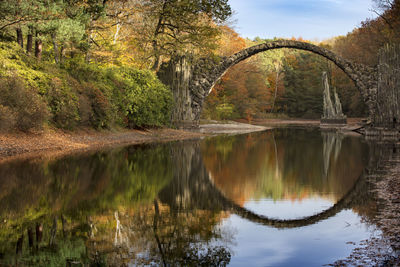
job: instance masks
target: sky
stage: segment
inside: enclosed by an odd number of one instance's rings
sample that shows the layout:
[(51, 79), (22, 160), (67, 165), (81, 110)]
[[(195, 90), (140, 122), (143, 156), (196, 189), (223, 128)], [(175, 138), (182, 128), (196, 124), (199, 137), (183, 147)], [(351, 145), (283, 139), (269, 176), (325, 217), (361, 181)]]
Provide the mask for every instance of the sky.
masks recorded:
[(373, 5), (372, 0), (228, 0), (235, 13), (233, 17), (233, 28), (243, 37), (247, 37), (251, 39), (257, 36), (264, 38), (284, 37), (282, 38), (301, 37), (306, 40), (317, 41), (322, 41), (329, 38), (341, 35), (345, 35), (350, 32), (368, 18), (374, 18), (375, 14), (371, 10)]

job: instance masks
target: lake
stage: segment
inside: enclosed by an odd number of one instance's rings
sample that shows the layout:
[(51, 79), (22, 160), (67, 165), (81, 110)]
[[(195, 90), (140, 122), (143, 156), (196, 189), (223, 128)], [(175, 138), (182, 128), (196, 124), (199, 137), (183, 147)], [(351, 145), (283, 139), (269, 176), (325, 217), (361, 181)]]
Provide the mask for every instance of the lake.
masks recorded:
[(52, 160), (31, 159), (8, 162), (0, 165), (0, 265), (77, 266), (88, 264), (100, 266), (246, 266), (323, 266), (348, 257), (362, 241), (381, 234), (373, 222), (378, 204), (364, 173), (369, 160), (370, 149), (362, 137), (312, 129), (283, 128), (241, 135), (209, 137), (205, 139), (130, 146), (92, 153), (76, 154)]

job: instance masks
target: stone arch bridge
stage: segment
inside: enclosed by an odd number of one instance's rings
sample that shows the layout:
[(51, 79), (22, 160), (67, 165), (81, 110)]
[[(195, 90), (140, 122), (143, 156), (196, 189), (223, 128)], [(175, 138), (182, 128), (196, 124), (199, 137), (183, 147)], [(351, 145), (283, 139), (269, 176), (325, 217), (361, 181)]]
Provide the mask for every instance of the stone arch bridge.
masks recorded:
[(350, 79), (354, 82), (368, 108), (370, 118), (374, 120), (376, 113), (376, 109), (378, 85), (378, 67), (374, 67), (353, 63), (337, 55), (328, 49), (304, 42), (289, 40), (276, 40), (278, 41), (267, 42), (247, 48), (229, 57), (223, 58), (220, 62), (216, 62), (210, 59), (201, 59), (195, 62), (186, 56), (177, 57), (161, 67), (159, 74), (160, 79), (166, 84), (170, 86), (174, 96), (175, 102), (175, 108), (172, 115), (172, 120), (174, 124), (185, 127), (198, 125), (204, 100), (209, 95), (217, 81), (227, 72), (229, 68), (250, 57), (264, 51), (283, 48), (289, 48), (309, 51), (319, 55), (329, 60), (345, 72)]

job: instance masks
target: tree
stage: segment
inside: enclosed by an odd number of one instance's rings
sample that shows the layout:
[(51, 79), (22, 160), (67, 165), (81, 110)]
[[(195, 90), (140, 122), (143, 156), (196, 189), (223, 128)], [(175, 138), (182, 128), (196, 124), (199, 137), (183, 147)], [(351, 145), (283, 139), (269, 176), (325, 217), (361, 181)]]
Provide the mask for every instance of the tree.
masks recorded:
[(321, 75), (328, 67), (327, 61), (321, 57), (307, 52), (297, 52), (289, 57), (285, 58), (283, 67), (285, 75), (284, 77), (285, 91), (283, 98), (279, 100), (280, 104), (286, 107), (286, 111), (288, 115), (296, 117), (319, 118), (322, 113), (322, 90)]
[(156, 71), (159, 67), (163, 57), (169, 57), (174, 54), (188, 51), (196, 53), (201, 53), (215, 47), (215, 38), (219, 32), (216, 25), (220, 24), (228, 19), (232, 12), (227, 0), (144, 0), (141, 5), (143, 12), (141, 19), (143, 21), (138, 29), (137, 42), (141, 44), (145, 53), (149, 53), (152, 60), (152, 69)]
[(375, 9), (373, 9), (373, 12), (377, 14), (389, 27), (391, 30), (398, 34), (400, 33), (400, 1), (398, 0), (374, 0), (375, 5)]
[[(274, 50), (265, 52), (260, 55), (262, 67), (268, 74), (267, 82), (269, 83), (269, 86), (272, 90), (272, 94), (273, 96), (271, 104), (270, 113), (274, 112), (275, 105), (278, 94), (278, 90), (280, 86), (283, 69), (283, 60), (287, 52), (283, 49)], [(269, 41), (273, 40), (263, 39), (256, 37), (254, 41), (257, 43), (263, 43)]]

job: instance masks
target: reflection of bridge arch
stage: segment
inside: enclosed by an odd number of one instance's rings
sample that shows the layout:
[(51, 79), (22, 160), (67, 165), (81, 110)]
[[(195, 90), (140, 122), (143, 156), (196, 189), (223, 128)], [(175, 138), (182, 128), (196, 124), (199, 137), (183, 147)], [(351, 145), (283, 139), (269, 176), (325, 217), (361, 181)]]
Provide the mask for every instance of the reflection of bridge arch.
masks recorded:
[(297, 219), (288, 219), (286, 220), (270, 218), (266, 216), (257, 214), (247, 209), (242, 207), (231, 200), (225, 197), (223, 193), (218, 189), (210, 179), (209, 182), (212, 186), (215, 191), (215, 195), (219, 198), (224, 208), (230, 210), (234, 213), (243, 218), (256, 223), (272, 227), (281, 229), (286, 228), (294, 228), (306, 226), (314, 224), (327, 219), (335, 215), (344, 209), (348, 208), (354, 201), (356, 197), (365, 185), (365, 180), (362, 174), (357, 180), (353, 186), (338, 202), (328, 209), (313, 215)]
[(225, 196), (215, 185), (203, 163), (200, 151), (200, 145), (198, 141), (187, 141), (176, 145), (171, 148), (175, 157), (173, 161), (176, 165), (176, 172), (172, 181), (158, 193), (158, 199), (162, 202), (170, 206), (172, 211), (181, 212), (194, 209), (219, 211), (224, 210), (231, 211), (241, 217), (256, 223), (277, 228), (295, 228), (310, 225), (332, 217), (344, 209), (351, 207), (351, 205), (358, 202), (360, 194), (365, 188), (366, 182), (362, 174), (357, 180), (349, 191), (334, 205), (326, 210), (314, 215), (292, 220), (280, 220), (257, 214), (247, 209), (240, 206)]
[(203, 66), (203, 61), (198, 65), (194, 67), (195, 71), (189, 85), (192, 101), (192, 106), (194, 118), (197, 122), (199, 120), (203, 101), (207, 97), (218, 80), (227, 72), (229, 68), (248, 58), (261, 52), (275, 49), (288, 48), (310, 51), (323, 57), (329, 60), (345, 72), (349, 78), (353, 81), (359, 90), (364, 101), (368, 106), (371, 118), (374, 116), (375, 108), (377, 85), (377, 69), (372, 67), (354, 63), (340, 57), (329, 50), (319, 46), (304, 42), (289, 40), (278, 40), (264, 43), (247, 48), (231, 56), (224, 59), (216, 65), (208, 62)]

